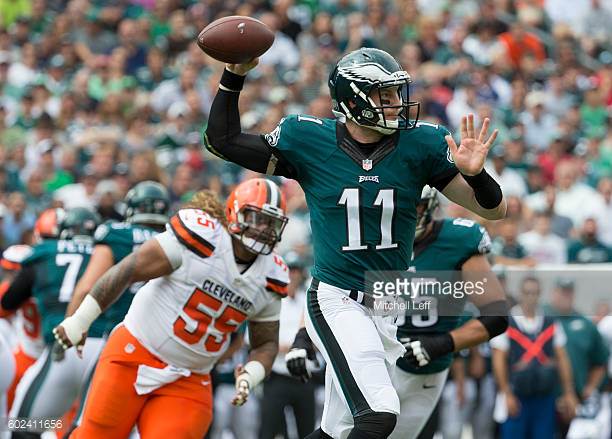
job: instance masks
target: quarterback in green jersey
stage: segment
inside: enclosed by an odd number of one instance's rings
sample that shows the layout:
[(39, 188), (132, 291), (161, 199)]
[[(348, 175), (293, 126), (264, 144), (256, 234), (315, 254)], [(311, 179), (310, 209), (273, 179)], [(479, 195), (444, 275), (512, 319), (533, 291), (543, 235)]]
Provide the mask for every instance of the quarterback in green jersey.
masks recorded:
[(41, 333), (46, 346), (40, 357), (25, 373), (18, 385), (14, 402), (11, 411), (11, 416), (18, 417), (59, 419), (67, 412), (84, 385), (95, 364), (102, 346), (103, 324), (98, 322), (90, 332), (90, 341), (80, 358), (74, 353), (67, 353), (58, 357), (53, 345), (54, 339), (52, 330), (62, 320), (78, 279), (83, 273), (91, 257), (93, 249), (93, 234), (100, 221), (98, 214), (84, 208), (75, 208), (67, 211), (64, 217), (59, 219), (59, 237), (44, 239), (33, 247), (32, 254), (22, 262), (22, 268), (13, 281), (2, 299), (2, 307), (8, 310), (17, 308), (31, 297), (35, 300), (41, 317)]
[(390, 371), (405, 349), (395, 338), (395, 328), (388, 317), (377, 315), (372, 311), (372, 297), (364, 279), (369, 271), (407, 270), (410, 259), (416, 223), (416, 205), (426, 183), (437, 188), (453, 201), (486, 218), (501, 219), (505, 214), (506, 204), (500, 187), (484, 170), (485, 159), (498, 131), (488, 136), (489, 120), (485, 120), (479, 133), (475, 131), (473, 114), (463, 117), (461, 127), (461, 143), (458, 147), (447, 130), (440, 126), (418, 121), (419, 103), (409, 101), (410, 76), (391, 55), (378, 49), (362, 48), (344, 56), (332, 70), (328, 83), (337, 119), (322, 119), (306, 115), (286, 116), (271, 133), (258, 135), (241, 133), (238, 99), (247, 73), (258, 64), (257, 58), (246, 64), (227, 65), (211, 108), (205, 136), (206, 149), (217, 155), (254, 171), (296, 179), (304, 190), (310, 213), (314, 253), (313, 282), (307, 296), (306, 329), (327, 361), (326, 406), (320, 428), (307, 439), (341, 437), (331, 426), (333, 420), (348, 412), (355, 422), (349, 438), (387, 438), (394, 428), (400, 407), (399, 399), (391, 383)]

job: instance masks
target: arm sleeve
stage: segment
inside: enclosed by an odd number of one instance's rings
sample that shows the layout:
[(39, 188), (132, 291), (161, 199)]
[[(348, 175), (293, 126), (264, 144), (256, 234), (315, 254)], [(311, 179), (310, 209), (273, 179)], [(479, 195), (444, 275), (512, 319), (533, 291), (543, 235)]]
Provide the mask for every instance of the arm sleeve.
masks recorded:
[(280, 318), (281, 305), (281, 301), (280, 297), (270, 302), (266, 307), (265, 307), (256, 315), (249, 318), (250, 321), (257, 322), (261, 322), (278, 321)]
[(170, 231), (166, 231), (155, 236), (155, 238), (158, 242), (165, 254), (174, 270), (178, 269), (182, 264), (182, 253), (183, 247), (178, 241), (174, 234)]
[(19, 272), (11, 284), (6, 292), (2, 297), (1, 304), (2, 309), (9, 311), (16, 310), (27, 300), (32, 296), (32, 291), (35, 279), (35, 270), (33, 266), (24, 266)]
[(290, 178), (294, 178), (295, 172), (289, 163), (282, 157), (278, 151), (273, 151), (261, 135), (246, 134), (241, 132), (240, 116), (238, 107), (239, 93), (219, 89), (212, 103), (208, 123), (204, 137), (205, 146), (212, 153), (222, 158), (254, 171), (271, 175), (280, 175)]

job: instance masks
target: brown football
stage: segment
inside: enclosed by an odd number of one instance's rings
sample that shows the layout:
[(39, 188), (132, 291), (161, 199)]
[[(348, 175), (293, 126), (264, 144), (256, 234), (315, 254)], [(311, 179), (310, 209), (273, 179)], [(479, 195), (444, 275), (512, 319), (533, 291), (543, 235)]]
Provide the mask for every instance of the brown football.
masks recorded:
[(197, 42), (199, 47), (210, 56), (222, 62), (235, 64), (244, 63), (255, 57), (259, 57), (270, 48), (274, 40), (274, 34), (267, 25), (256, 19), (244, 16), (229, 16), (214, 21), (204, 28), (198, 36)]

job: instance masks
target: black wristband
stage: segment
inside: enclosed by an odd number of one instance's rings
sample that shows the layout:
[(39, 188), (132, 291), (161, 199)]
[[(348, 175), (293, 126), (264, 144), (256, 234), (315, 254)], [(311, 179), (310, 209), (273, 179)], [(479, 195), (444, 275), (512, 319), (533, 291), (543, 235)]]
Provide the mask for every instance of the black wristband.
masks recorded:
[(499, 300), (482, 306), (479, 309), (481, 315), (477, 319), (483, 324), (489, 335), (489, 339), (501, 334), (507, 329), (509, 321), (508, 314), (508, 305), (506, 300)]
[(440, 338), (441, 342), (440, 348), (442, 353), (443, 352), (445, 354), (454, 352), (455, 348), (455, 345), (454, 340), (450, 333), (446, 333), (441, 335), (443, 336)]
[(224, 69), (222, 76), (220, 80), (220, 85), (221, 85), (230, 91), (236, 92), (240, 92), (242, 90), (246, 77), (244, 76), (238, 75), (226, 69)]
[(486, 209), (492, 209), (497, 207), (500, 203), (502, 201), (503, 195), (501, 188), (497, 182), (488, 174), (484, 168), (479, 174), (472, 176), (462, 174), (464, 179), (474, 191), (475, 197), (480, 206)]
[(292, 348), (300, 348), (309, 349), (312, 344), (312, 342), (309, 336), (305, 327), (301, 327), (296, 334), (294, 341), (292, 345)]
[(440, 334), (421, 338), (421, 343), (430, 356), (431, 360), (434, 360), (444, 355), (454, 352), (455, 348), (454, 340), (449, 333)]

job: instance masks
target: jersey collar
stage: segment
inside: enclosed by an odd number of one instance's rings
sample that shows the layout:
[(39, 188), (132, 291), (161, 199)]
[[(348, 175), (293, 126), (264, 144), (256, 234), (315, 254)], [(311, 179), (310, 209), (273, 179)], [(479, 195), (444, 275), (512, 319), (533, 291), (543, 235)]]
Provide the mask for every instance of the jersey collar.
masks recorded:
[(375, 165), (381, 161), (390, 153), (394, 150), (398, 143), (399, 139), (399, 131), (383, 137), (376, 145), (370, 155), (366, 155), (359, 146), (357, 142), (351, 137), (344, 123), (336, 121), (336, 134), (337, 146), (365, 171), (370, 171)]

